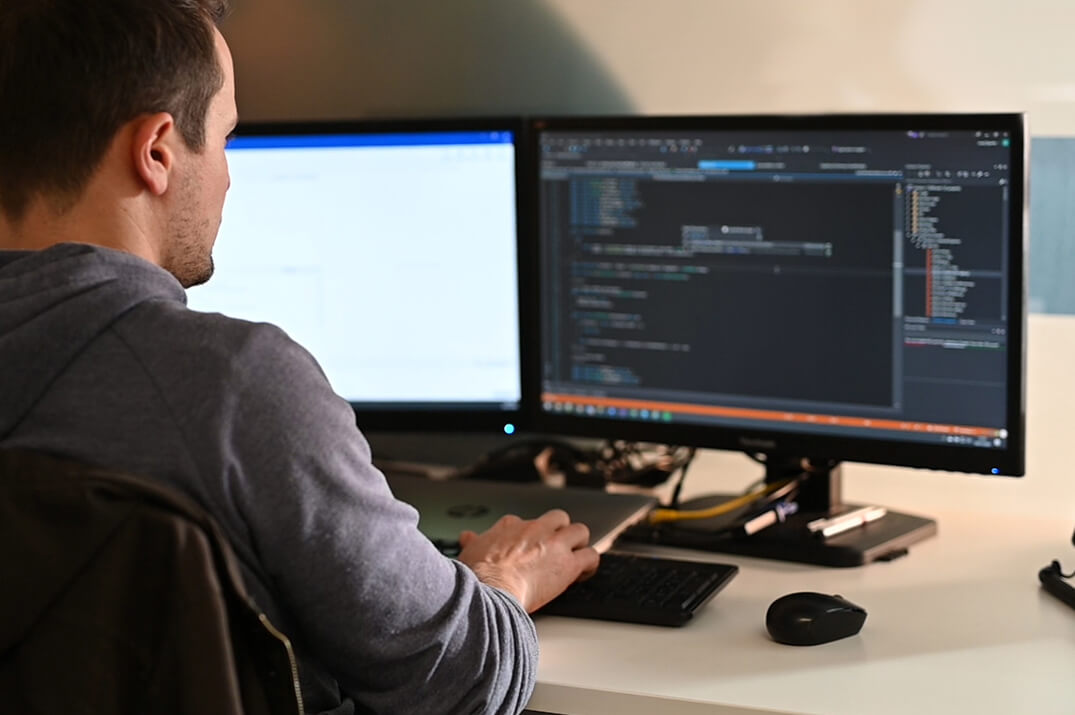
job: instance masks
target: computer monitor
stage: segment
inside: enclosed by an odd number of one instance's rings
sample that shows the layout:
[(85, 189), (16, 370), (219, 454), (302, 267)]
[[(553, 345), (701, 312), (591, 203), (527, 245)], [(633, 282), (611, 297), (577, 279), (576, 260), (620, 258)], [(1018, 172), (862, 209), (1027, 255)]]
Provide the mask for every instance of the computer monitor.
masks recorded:
[(1025, 408), (1025, 139), (1021, 114), (914, 115), (880, 115), (548, 118), (534, 121), (531, 143), (537, 190), (540, 347), (538, 429), (560, 434), (599, 436), (746, 451), (764, 460), (769, 483), (807, 472), (813, 476), (798, 485), (798, 515), (751, 538), (715, 538), (712, 534), (673, 529), (662, 538), (745, 554), (845, 566), (891, 556), (936, 530), (932, 520), (896, 513), (829, 539), (812, 537), (803, 524), (847, 512), (840, 495), (839, 462), (854, 461), (1010, 476), (1024, 472)]
[(214, 250), (215, 274), (207, 284), (189, 290), (189, 307), (278, 325), (315, 356), (336, 392), (353, 404), (363, 431), (397, 430), (512, 431), (520, 421), (523, 400), (519, 271), (519, 182), (522, 123), (517, 118), (452, 120), (253, 123), (241, 124), (227, 149), (232, 184), (225, 203), (221, 229)]

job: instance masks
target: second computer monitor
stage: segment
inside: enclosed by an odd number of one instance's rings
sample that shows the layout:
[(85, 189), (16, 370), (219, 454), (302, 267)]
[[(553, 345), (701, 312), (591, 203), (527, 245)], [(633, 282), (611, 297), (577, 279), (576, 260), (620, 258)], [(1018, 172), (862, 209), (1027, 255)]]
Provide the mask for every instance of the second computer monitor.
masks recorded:
[(774, 455), (862, 461), (1009, 475), (1024, 473), (1024, 129), (1021, 115), (1002, 115), (870, 115), (795, 117), (682, 117), (554, 118), (535, 122), (532, 144), (537, 180), (540, 283), (541, 424), (548, 431), (729, 448)]
[(519, 168), (521, 122), (513, 119), (461, 119), (457, 120), (243, 124), (227, 150), (232, 181), (214, 254), (216, 271), (209, 283), (189, 290), (190, 307), (279, 325), (319, 360), (335, 390), (355, 405), (363, 430), (511, 430), (521, 416), (523, 398), (519, 274)]

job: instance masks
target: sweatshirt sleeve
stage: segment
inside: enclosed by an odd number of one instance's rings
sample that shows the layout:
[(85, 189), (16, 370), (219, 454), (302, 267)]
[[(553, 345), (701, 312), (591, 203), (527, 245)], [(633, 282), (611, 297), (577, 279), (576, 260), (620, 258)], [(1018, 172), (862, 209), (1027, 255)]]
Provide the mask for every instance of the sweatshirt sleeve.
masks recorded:
[(531, 618), (511, 595), (481, 583), (467, 566), (441, 555), (417, 529), (417, 510), (394, 498), (382, 474), (372, 465), (368, 444), (358, 430), (352, 406), (334, 394), (314, 358), (274, 327), (257, 325), (233, 361), (237, 369), (220, 424), (229, 431), (224, 446), (224, 466), (230, 498), (247, 526), (250, 540), (272, 588), (299, 628), (302, 644), (339, 683), (342, 691), (373, 712), (514, 713), (522, 710), (534, 688), (538, 658), (536, 633)]

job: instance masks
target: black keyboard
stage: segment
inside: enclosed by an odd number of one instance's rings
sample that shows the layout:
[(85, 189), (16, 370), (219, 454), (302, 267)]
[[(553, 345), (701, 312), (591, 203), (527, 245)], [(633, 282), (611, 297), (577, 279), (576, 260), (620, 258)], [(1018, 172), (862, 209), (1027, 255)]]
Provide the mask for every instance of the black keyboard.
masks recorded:
[(617, 553), (602, 554), (598, 572), (588, 580), (574, 584), (561, 595), (537, 612), (543, 614), (668, 626), (681, 626), (691, 619), (695, 611), (709, 600), (737, 574), (738, 567), (734, 565)]

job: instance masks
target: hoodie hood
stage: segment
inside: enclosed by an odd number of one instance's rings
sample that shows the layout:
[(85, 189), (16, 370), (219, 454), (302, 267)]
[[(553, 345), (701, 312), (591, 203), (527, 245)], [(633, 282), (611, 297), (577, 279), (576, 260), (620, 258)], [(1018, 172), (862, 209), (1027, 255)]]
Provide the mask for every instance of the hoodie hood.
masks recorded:
[(13, 430), (75, 358), (98, 336), (128, 311), (147, 301), (164, 300), (186, 303), (185, 291), (172, 275), (150, 262), (125, 252), (84, 244), (60, 244), (41, 251), (0, 251), (0, 361), (6, 378), (0, 381), (0, 438)]

